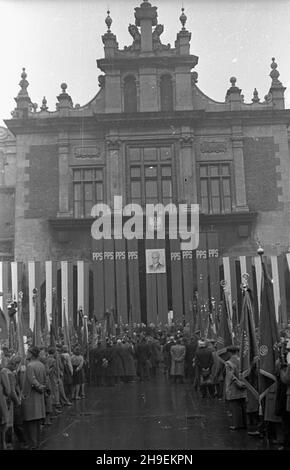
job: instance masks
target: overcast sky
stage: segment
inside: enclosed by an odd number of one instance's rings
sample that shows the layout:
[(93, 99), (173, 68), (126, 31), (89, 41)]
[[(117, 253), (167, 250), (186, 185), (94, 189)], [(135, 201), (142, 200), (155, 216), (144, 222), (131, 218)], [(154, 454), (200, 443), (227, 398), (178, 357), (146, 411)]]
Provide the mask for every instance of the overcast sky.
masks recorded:
[[(97, 69), (96, 59), (103, 57), (103, 47), (101, 36), (106, 30), (104, 21), (108, 5), (113, 19), (112, 30), (116, 35), (120, 48), (132, 44), (132, 39), (128, 32), (128, 24), (134, 22), (134, 7), (139, 6), (142, 0), (0, 0), (0, 33), (1, 55), (0, 101), (0, 126), (3, 123), (1, 119), (10, 118), (10, 113), (15, 107), (14, 97), (17, 96), (22, 66), (26, 68), (30, 85), (28, 89), (32, 101), (41, 105), (42, 97), (46, 96), (50, 110), (55, 110), (56, 97), (60, 91), (60, 85), (64, 80), (68, 85), (68, 93), (72, 96), (73, 102), (85, 105), (99, 90), (97, 77), (102, 72)], [(281, 81), (286, 88), (286, 105), (290, 108), (290, 0), (248, 0), (151, 0), (151, 4), (158, 7), (158, 21), (165, 26), (161, 37), (162, 43), (174, 45), (177, 33), (181, 28), (179, 18), (183, 2), (188, 20), (186, 26), (192, 33), (191, 46), (191, 53), (200, 57), (196, 70), (198, 74), (198, 85), (205, 94), (218, 101), (223, 101), (231, 76), (237, 76), (237, 85), (241, 88), (247, 102), (251, 101), (253, 90), (256, 87), (262, 100), (269, 89), (271, 81), (269, 77), (271, 58), (276, 57)]]

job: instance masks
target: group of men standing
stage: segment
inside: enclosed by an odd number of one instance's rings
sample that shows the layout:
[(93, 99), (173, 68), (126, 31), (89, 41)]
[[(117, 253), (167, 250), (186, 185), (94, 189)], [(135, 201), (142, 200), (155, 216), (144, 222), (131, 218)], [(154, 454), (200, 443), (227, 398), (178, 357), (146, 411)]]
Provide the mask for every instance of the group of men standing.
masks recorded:
[(59, 344), (55, 347), (41, 348), (34, 346), (29, 347), (25, 359), (18, 356), (6, 348), (3, 352), (0, 371), (0, 449), (37, 449), (40, 445), (40, 436), (42, 427), (51, 425), (53, 419), (63, 412), (63, 407), (72, 406), (71, 400), (85, 399), (84, 388), (85, 384), (84, 359), (78, 346), (74, 348), (73, 354), (69, 354), (67, 347)]

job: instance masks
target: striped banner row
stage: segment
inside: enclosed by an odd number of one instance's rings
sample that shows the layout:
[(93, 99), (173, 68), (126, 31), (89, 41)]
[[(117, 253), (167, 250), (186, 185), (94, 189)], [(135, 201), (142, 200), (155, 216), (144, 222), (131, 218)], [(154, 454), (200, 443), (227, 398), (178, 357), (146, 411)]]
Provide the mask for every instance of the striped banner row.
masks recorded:
[[(248, 273), (248, 282), (253, 294), (256, 325), (259, 319), (262, 271), (261, 260), (258, 256), (218, 257), (218, 242), (216, 234), (201, 234), (199, 250), (193, 251), (180, 251), (180, 243), (176, 240), (170, 240), (167, 245), (161, 240), (148, 240), (141, 251), (137, 240), (105, 240), (95, 241), (92, 257), (92, 261), (48, 261), (44, 262), (30, 261), (26, 263), (18, 262), (0, 262), (0, 308), (8, 318), (7, 304), (13, 300), (18, 300), (19, 292), (23, 292), (23, 311), (29, 327), (33, 329), (35, 318), (35, 306), (34, 297), (36, 288), (39, 296), (41, 309), (47, 317), (47, 323), (51, 323), (54, 290), (62, 318), (65, 314), (69, 326), (78, 322), (77, 310), (81, 308), (84, 314), (94, 315), (97, 320), (102, 320), (106, 311), (113, 313), (116, 322), (122, 323), (146, 321), (153, 324), (167, 323), (169, 310), (173, 309), (173, 319), (178, 322), (192, 323), (194, 313), (194, 303), (201, 304), (218, 303), (221, 299), (221, 281), (225, 280), (225, 292), (228, 297), (231, 317), (235, 314), (240, 318), (242, 298), (240, 286), (243, 274)], [(290, 302), (290, 252), (285, 255), (264, 257), (273, 285), (276, 318), (281, 325), (290, 321), (287, 306)], [(146, 250), (158, 250), (164, 250), (166, 267), (166, 272), (150, 274), (146, 269)]]

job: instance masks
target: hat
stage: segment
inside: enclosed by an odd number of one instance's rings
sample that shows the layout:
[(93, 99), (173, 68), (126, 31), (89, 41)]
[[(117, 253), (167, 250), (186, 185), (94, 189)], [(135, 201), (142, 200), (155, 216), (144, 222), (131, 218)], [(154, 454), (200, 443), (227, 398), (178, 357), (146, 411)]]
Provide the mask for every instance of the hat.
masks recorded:
[(205, 347), (206, 345), (207, 344), (203, 341), (198, 341), (198, 346), (201, 347)]
[(38, 347), (36, 346), (31, 346), (28, 350), (33, 357), (37, 358), (39, 355), (40, 351)]

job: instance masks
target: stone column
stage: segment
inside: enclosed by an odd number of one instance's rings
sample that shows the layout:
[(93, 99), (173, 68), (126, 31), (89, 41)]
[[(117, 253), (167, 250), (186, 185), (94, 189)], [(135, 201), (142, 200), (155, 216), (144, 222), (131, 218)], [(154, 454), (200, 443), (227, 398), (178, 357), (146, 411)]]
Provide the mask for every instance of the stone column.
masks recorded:
[(246, 193), (245, 178), (244, 166), (243, 143), (243, 139), (241, 126), (232, 126), (232, 142), (233, 158), (235, 178), (235, 188), (236, 202), (235, 211), (242, 212), (249, 210), (247, 203)]
[(69, 170), (69, 141), (67, 132), (60, 132), (58, 142), (59, 164), (59, 211), (57, 215), (59, 217), (72, 217), (73, 213), (69, 206), (70, 173)]

